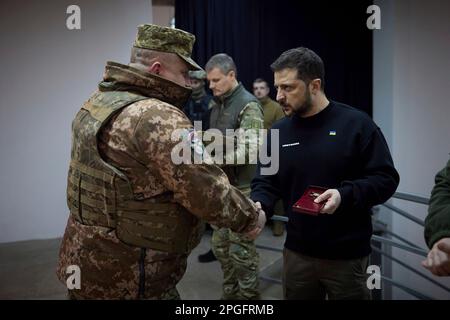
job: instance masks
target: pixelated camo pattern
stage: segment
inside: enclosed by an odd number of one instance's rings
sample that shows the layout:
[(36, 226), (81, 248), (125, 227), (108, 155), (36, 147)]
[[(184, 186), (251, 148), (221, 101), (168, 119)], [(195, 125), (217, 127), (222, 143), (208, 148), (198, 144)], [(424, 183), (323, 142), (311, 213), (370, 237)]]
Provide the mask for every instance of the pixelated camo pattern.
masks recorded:
[[(144, 75), (133, 69), (119, 64), (113, 64), (114, 68), (107, 68), (99, 90), (125, 90), (146, 95), (149, 99), (138, 101), (126, 107), (101, 130), (98, 137), (99, 150), (105, 160), (125, 174), (131, 182), (134, 193), (145, 200), (164, 195), (198, 218), (202, 219), (220, 227), (230, 228), (237, 232), (244, 232), (255, 227), (257, 219), (256, 207), (238, 189), (230, 185), (227, 177), (221, 169), (214, 165), (203, 164), (197, 165), (174, 165), (171, 159), (171, 150), (183, 137), (171, 137), (176, 129), (192, 129), (192, 124), (176, 105), (183, 105), (184, 91), (170, 82), (156, 76)], [(71, 265), (78, 265), (81, 270), (81, 289), (76, 291), (77, 298), (96, 299), (153, 299), (172, 298), (175, 287), (185, 272), (187, 255), (169, 253), (157, 250), (147, 249), (144, 259), (141, 254), (141, 249), (125, 244), (118, 239), (113, 229), (105, 227), (83, 225), (69, 217), (60, 250), (57, 274), (61, 282), (65, 284), (67, 279), (66, 268)], [(139, 297), (139, 283), (142, 278), (139, 261), (143, 262), (145, 272), (144, 293)]]

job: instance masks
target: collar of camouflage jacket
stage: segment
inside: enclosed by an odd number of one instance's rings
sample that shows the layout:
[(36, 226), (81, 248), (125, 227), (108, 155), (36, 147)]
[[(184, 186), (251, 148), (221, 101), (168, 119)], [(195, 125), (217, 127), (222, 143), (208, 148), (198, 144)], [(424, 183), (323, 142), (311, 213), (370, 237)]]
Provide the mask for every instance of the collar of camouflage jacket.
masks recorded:
[(103, 81), (99, 83), (99, 91), (129, 91), (143, 95), (152, 98), (156, 98), (163, 101), (178, 107), (178, 108), (182, 108), (187, 101), (191, 94), (191, 90), (159, 76), (129, 66), (114, 62), (108, 61), (106, 65), (103, 77)]

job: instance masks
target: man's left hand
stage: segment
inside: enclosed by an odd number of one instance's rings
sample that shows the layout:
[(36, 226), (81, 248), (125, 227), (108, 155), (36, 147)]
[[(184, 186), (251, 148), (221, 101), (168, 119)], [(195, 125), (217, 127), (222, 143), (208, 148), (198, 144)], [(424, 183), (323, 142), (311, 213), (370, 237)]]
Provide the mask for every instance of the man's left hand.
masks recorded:
[(341, 197), (339, 191), (335, 189), (328, 189), (314, 200), (315, 203), (319, 203), (325, 201), (326, 201), (325, 205), (324, 206), (320, 212), (323, 213), (329, 214), (333, 214), (339, 206), (341, 202)]
[(450, 276), (450, 239), (449, 237), (443, 238), (436, 242), (433, 247), (428, 254), (427, 259), (421, 262), (423, 267), (424, 267), (437, 276)]

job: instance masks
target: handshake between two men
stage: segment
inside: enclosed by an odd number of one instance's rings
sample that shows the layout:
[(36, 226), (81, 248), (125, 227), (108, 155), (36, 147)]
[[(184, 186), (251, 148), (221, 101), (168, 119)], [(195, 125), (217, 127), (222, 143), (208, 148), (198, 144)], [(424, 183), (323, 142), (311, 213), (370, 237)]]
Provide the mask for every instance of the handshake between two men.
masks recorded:
[(244, 234), (245, 236), (251, 240), (255, 240), (259, 235), (263, 229), (265, 225), (267, 218), (266, 219), (266, 214), (262, 208), (261, 203), (259, 202), (255, 202), (257, 203), (254, 203), (257, 209), (258, 217), (257, 223), (255, 227), (251, 230)]

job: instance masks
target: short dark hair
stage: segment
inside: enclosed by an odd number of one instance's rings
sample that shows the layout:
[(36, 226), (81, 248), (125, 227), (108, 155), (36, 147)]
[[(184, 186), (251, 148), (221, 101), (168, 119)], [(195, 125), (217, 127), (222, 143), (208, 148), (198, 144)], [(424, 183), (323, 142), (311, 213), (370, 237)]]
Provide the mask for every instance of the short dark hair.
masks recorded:
[(216, 68), (220, 69), (222, 73), (226, 75), (227, 74), (231, 71), (234, 71), (236, 78), (237, 76), (237, 69), (235, 64), (232, 58), (228, 55), (224, 53), (220, 53), (211, 57), (207, 63), (205, 67), (206, 72), (208, 72), (215, 68)]
[(313, 51), (307, 48), (303, 47), (298, 48), (290, 49), (284, 52), (271, 64), (271, 68), (274, 72), (289, 68), (297, 70), (298, 78), (308, 83), (312, 80), (317, 79), (317, 78), (321, 80), (321, 89), (323, 92), (325, 85), (325, 81), (324, 77), (325, 73), (324, 66), (322, 59)]
[(258, 83), (265, 83), (268, 88), (269, 86), (269, 85), (267, 81), (261, 78), (258, 78), (254, 80), (253, 83), (253, 84)]

